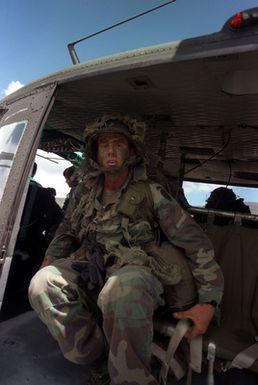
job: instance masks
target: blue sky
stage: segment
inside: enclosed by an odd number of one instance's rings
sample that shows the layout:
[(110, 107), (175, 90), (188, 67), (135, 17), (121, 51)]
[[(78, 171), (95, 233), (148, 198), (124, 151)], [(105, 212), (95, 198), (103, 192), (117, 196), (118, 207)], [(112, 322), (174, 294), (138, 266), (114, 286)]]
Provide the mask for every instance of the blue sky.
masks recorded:
[[(0, 40), (1, 48), (0, 71), (0, 99), (21, 86), (34, 80), (71, 65), (71, 61), (67, 48), (68, 43), (152, 8), (167, 2), (159, 0), (46, 0), (42, 1), (28, 0), (2, 0), (0, 18)], [(81, 61), (89, 60), (123, 51), (215, 32), (221, 29), (226, 20), (238, 11), (258, 6), (257, 0), (177, 0), (177, 1), (155, 12), (142, 17), (80, 44), (77, 49)], [(198, 202), (202, 192), (202, 201), (207, 198), (208, 192), (192, 185), (192, 196), (196, 196), (195, 201)], [(253, 192), (247, 195), (247, 200), (255, 200)], [(39, 179), (44, 180), (39, 169)]]
[[(42, 1), (28, 0), (1, 0), (0, 27), (1, 58), (0, 63), (0, 97), (5, 96), (5, 91), (12, 81), (26, 84), (33, 80), (71, 65), (71, 61), (67, 48), (68, 43), (144, 11), (166, 2), (159, 0), (46, 0)], [(127, 50), (214, 32), (219, 30), (227, 19), (239, 10), (257, 6), (257, 0), (177, 0), (177, 1), (157, 11), (82, 43), (78, 47), (78, 52), (82, 61)]]

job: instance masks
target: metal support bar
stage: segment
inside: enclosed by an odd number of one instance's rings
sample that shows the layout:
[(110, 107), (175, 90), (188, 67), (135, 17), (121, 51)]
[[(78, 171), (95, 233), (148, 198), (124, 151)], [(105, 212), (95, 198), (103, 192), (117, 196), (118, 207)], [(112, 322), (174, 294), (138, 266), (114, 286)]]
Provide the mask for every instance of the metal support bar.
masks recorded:
[(76, 43), (70, 43), (68, 44), (68, 48), (72, 61), (72, 63), (75, 65), (80, 63), (80, 61), (74, 46), (75, 46)]
[(231, 212), (227, 211), (210, 209), (204, 208), (195, 207), (191, 207), (187, 209), (188, 212), (192, 214), (198, 214), (196, 213), (203, 214), (213, 214), (217, 216), (229, 218), (235, 218), (236, 214), (239, 218), (246, 220), (257, 222), (258, 222), (258, 215), (248, 214)]
[(68, 44), (68, 48), (73, 64), (79, 64), (80, 62), (74, 47), (77, 43), (87, 40), (100, 34), (107, 31), (126, 23), (143, 16), (147, 14), (157, 10), (170, 4), (175, 2), (177, 0), (170, 0), (160, 5), (143, 12), (117, 23), (98, 31), (78, 40)]

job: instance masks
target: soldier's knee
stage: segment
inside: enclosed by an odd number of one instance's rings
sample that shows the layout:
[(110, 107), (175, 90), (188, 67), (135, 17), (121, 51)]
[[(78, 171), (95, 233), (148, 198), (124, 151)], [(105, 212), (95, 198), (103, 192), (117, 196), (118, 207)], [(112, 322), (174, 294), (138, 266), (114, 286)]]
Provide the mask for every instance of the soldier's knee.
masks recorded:
[(148, 282), (146, 282), (146, 277), (135, 269), (125, 270), (125, 271), (121, 273), (115, 274), (109, 278), (101, 292), (98, 299), (98, 305), (102, 311), (104, 316), (138, 318), (144, 318), (148, 315), (151, 316), (154, 306), (152, 291)]

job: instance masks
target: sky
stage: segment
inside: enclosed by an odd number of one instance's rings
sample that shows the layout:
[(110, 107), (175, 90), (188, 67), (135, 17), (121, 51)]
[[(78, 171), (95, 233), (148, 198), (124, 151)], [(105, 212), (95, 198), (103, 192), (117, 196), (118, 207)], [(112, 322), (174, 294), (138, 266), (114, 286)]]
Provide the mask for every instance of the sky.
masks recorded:
[[(0, 25), (0, 43), (1, 47), (0, 70), (0, 99), (26, 84), (34, 80), (72, 65), (71, 59), (68, 52), (67, 44), (126, 19), (165, 3), (167, 1), (155, 0), (46, 0), (42, 1), (28, 0), (1, 0)], [(81, 62), (124, 51), (191, 37), (203, 35), (219, 31), (228, 18), (241, 10), (258, 6), (257, 0), (178, 0), (173, 3), (94, 38), (81, 43), (76, 48)], [(57, 190), (59, 195), (65, 196), (68, 190), (62, 177), (62, 170), (70, 164), (60, 160), (56, 167), (55, 182), (58, 178)], [(39, 160), (38, 177), (43, 185), (51, 183), (48, 172), (48, 166), (54, 162)], [(199, 186), (189, 185), (188, 190), (200, 197), (200, 193), (205, 194)], [(254, 200), (251, 192), (248, 200)]]

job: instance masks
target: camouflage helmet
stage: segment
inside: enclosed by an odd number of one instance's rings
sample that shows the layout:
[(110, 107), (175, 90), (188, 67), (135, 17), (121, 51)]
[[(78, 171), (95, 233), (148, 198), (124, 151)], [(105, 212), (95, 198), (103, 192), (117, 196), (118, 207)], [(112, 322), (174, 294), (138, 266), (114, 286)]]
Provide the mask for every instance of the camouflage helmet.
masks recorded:
[(137, 155), (143, 155), (143, 145), (145, 136), (146, 128), (146, 124), (143, 122), (139, 122), (135, 119), (130, 118), (129, 116), (115, 115), (106, 115), (91, 124), (86, 126), (84, 137), (86, 144), (86, 152), (89, 157), (96, 160), (97, 150), (97, 140), (99, 136), (104, 133), (118, 133), (123, 135), (127, 138), (129, 142), (134, 148)]

